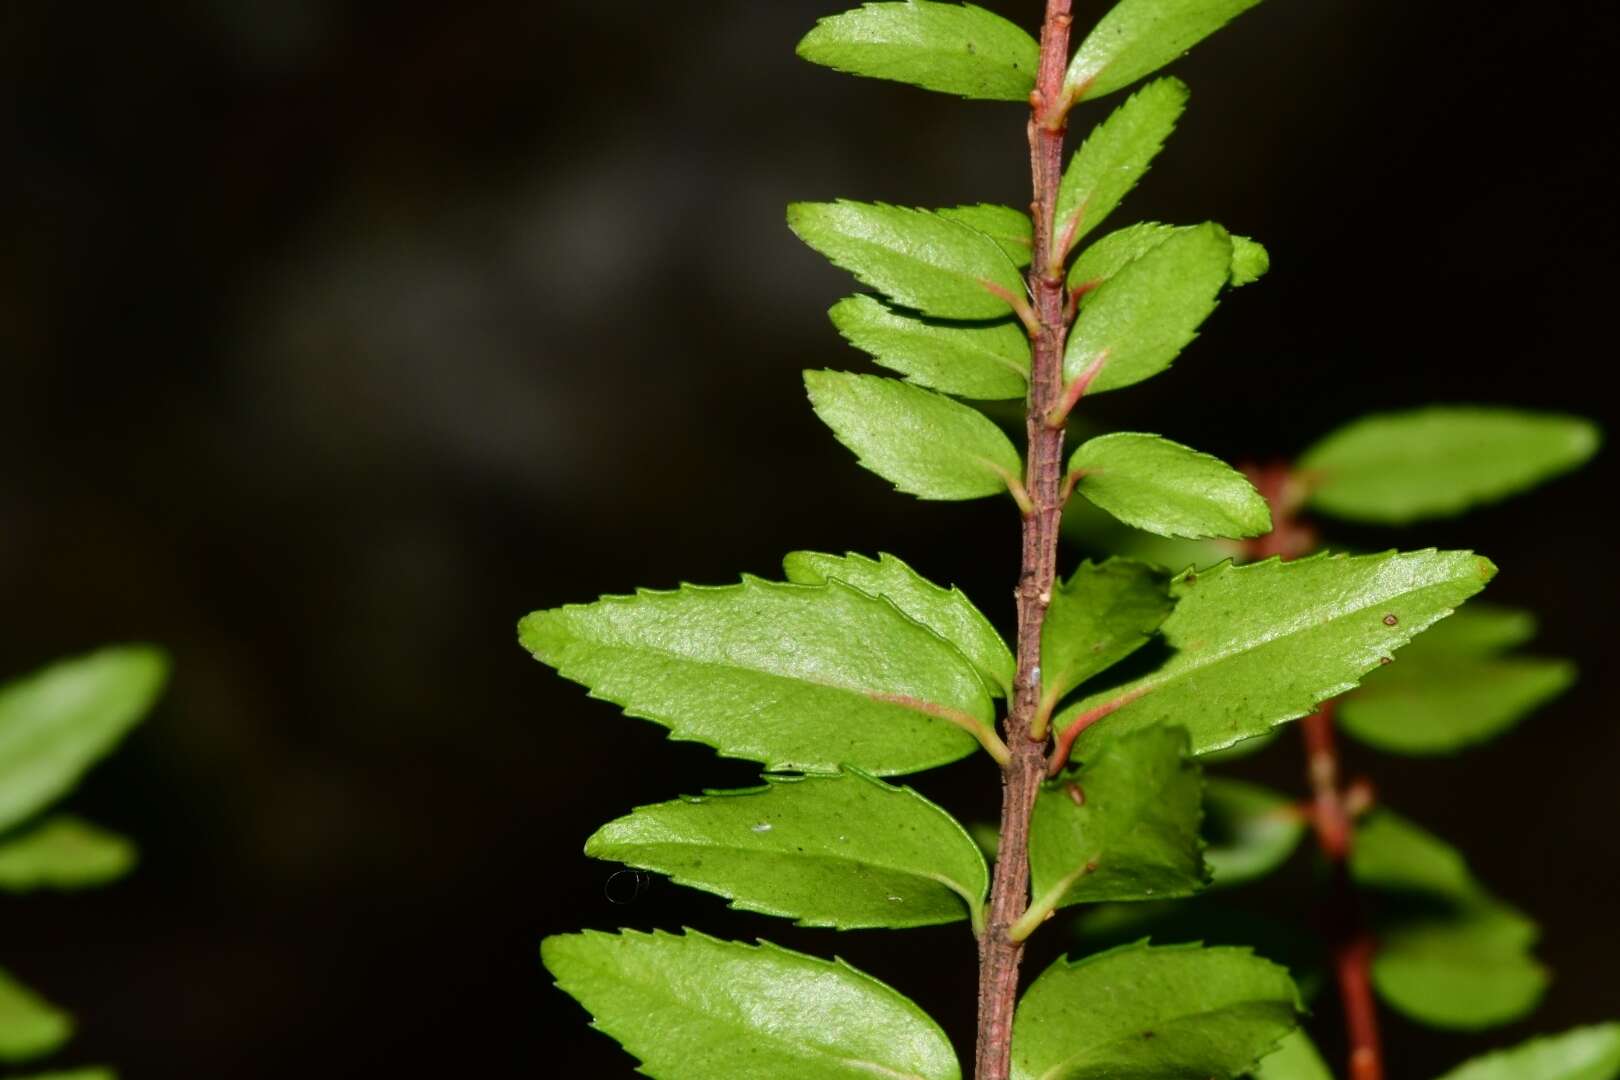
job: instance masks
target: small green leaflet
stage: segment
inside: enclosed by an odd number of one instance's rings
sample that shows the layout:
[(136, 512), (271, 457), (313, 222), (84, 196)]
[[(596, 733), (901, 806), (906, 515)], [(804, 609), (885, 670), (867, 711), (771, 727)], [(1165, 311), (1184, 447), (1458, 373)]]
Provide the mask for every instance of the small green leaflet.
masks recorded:
[(1500, 733), (1568, 687), (1576, 677), (1573, 665), (1563, 660), (1498, 656), (1501, 652), (1534, 636), (1535, 618), (1526, 611), (1469, 605), (1402, 652), (1399, 662), (1369, 676), (1363, 686), (1339, 702), (1338, 719), (1343, 730), (1373, 746), (1393, 752), (1417, 755), (1451, 753)]
[(1109, 744), (1081, 769), (1044, 786), (1037, 799), (1030, 826), (1030, 865), (1033, 908), (1044, 912), (1074, 904), (1118, 900), (1159, 899), (1189, 895), (1202, 889), (1208, 880), (1199, 835), (1201, 783), (1198, 767), (1186, 759), (1187, 737), (1181, 728), (1157, 727), (1131, 733)]
[(1147, 84), (1095, 127), (1072, 157), (1062, 177), (1055, 210), (1056, 241), (1061, 244), (1066, 236), (1070, 247), (1103, 222), (1143, 176), (1173, 130), (1187, 102), (1188, 90), (1178, 79), (1166, 78)]
[(71, 1018), (65, 1013), (55, 1008), (0, 970), (0, 1062), (13, 1063), (28, 1061), (49, 1053), (67, 1041), (73, 1030)]
[(1337, 715), (1342, 729), (1363, 742), (1385, 751), (1416, 756), (1455, 753), (1500, 734), (1564, 691), (1575, 681), (1576, 667), (1566, 660), (1517, 657), (1423, 659), (1410, 662), (1404, 657), (1386, 669), (1369, 675), (1364, 685), (1340, 704)]
[(1224, 748), (1310, 712), (1320, 702), (1343, 693), (1413, 637), (1481, 589), (1496, 571), (1490, 561), (1466, 551), (1425, 551), (1357, 556), (1325, 554), (1284, 563), (1275, 559), (1239, 567), (1228, 563), (1178, 576), (1170, 587), (1177, 606), (1159, 630), (1171, 656), (1157, 671), (1119, 687), (1087, 696), (1063, 712), (1054, 725), (1061, 731), (1079, 714), (1116, 701), (1122, 705), (1077, 740), (1077, 756), (1122, 732), (1163, 722), (1187, 725), (1197, 755)]
[(875, 560), (853, 553), (842, 556), (803, 551), (790, 553), (783, 561), (786, 580), (800, 584), (819, 585), (834, 577), (867, 593), (887, 599), (904, 613), (959, 648), (984, 676), (992, 691), (1004, 696), (1011, 693), (1016, 664), (1009, 647), (986, 618), (958, 588), (945, 589), (929, 581), (893, 555), (882, 554)]
[(1127, 86), (1178, 58), (1190, 48), (1254, 5), (1260, 0), (1122, 0), (1109, 11), (1079, 46), (1065, 74), (1065, 89), (1076, 100), (1094, 99)]
[(41, 888), (73, 889), (101, 885), (124, 875), (133, 867), (136, 857), (135, 848), (128, 840), (85, 821), (66, 815), (55, 815), (19, 834), (0, 841), (0, 890), (18, 892)]
[(1606, 1023), (1572, 1030), (1559, 1035), (1535, 1038), (1516, 1047), (1476, 1057), (1445, 1074), (1440, 1080), (1611, 1080), (1620, 1075), (1620, 1023)]
[(1334, 1080), (1333, 1074), (1308, 1036), (1302, 1029), (1297, 1029), (1282, 1040), (1276, 1050), (1262, 1059), (1252, 1074), (1254, 1080)]
[(1166, 575), (1151, 565), (1113, 557), (1101, 563), (1084, 562), (1068, 580), (1056, 583), (1042, 631), (1042, 700), (1055, 704), (1090, 677), (1114, 665), (1146, 643), (1172, 609)]
[(1461, 855), (1438, 838), (1388, 810), (1379, 809), (1362, 821), (1352, 853), (1350, 869), (1358, 885), (1384, 894), (1375, 918), (1379, 947), (1373, 963), (1373, 982), (1381, 997), (1408, 1017), (1434, 1026), (1472, 1030), (1516, 1019), (1532, 1010), (1546, 987), (1547, 974), (1529, 952), (1537, 935), (1533, 922), (1493, 898), (1469, 871)]
[[(1189, 231), (1198, 226), (1175, 226), (1148, 222), (1128, 226), (1105, 235), (1084, 249), (1071, 266), (1067, 281), (1071, 290), (1081, 290), (1083, 305), (1094, 290), (1125, 266), (1158, 246), (1170, 237)], [(1235, 287), (1253, 283), (1269, 269), (1269, 255), (1264, 247), (1248, 237), (1228, 233), (1232, 246), (1228, 284)]]
[(980, 400), (1022, 399), (1026, 394), (1031, 353), (1028, 335), (1022, 324), (1014, 319), (974, 323), (942, 321), (906, 314), (870, 296), (861, 295), (842, 300), (829, 311), (830, 318), (846, 340), (884, 366), (905, 375), (909, 382), (942, 392)]
[(1456, 514), (1474, 505), (1496, 501), (1575, 468), (1590, 458), (1600, 444), (1600, 433), (1593, 423), (1579, 417), (1484, 406), (1436, 406), (1423, 409), (1367, 416), (1335, 431), (1306, 451), (1297, 464), (1311, 488), (1310, 506), (1319, 512), (1354, 521), (1394, 524)]
[(897, 81), (966, 98), (1025, 102), (1033, 88), (1039, 60), (1039, 45), (1022, 28), (978, 6), (912, 0), (908, 2), (869, 3), (860, 8), (824, 18), (798, 43), (797, 54), (808, 61), (850, 74)]
[(826, 961), (764, 943), (756, 946), (718, 940), (689, 930), (683, 937), (662, 933), (586, 933), (550, 937), (542, 944), (542, 960), (561, 988), (591, 1012), (595, 1024), (641, 1061), (641, 1071), (664, 1080), (874, 1080), (960, 1080), (955, 1052), (938, 1026), (910, 1001), (878, 981), (838, 961)]
[(1204, 835), (1209, 843), (1204, 853), (1217, 886), (1229, 886), (1262, 877), (1283, 863), (1296, 848), (1305, 830), (1305, 819), (1290, 798), (1254, 783), (1212, 776), (1206, 780), (1204, 796)]
[(993, 319), (1007, 316), (1013, 308), (1005, 297), (1023, 297), (1026, 286), (1018, 269), (992, 237), (932, 212), (887, 205), (840, 200), (830, 203), (792, 203), (788, 209), (788, 226), (808, 245), (897, 304), (934, 317), (952, 319)]
[(1031, 261), (1033, 245), (1033, 228), (1029, 215), (1012, 207), (989, 204), (975, 204), (942, 209), (935, 212), (940, 216), (959, 223), (991, 237), (1014, 264), (1020, 268), (1027, 267)]
[(603, 827), (587, 841), (586, 854), (670, 875), (676, 882), (729, 897), (736, 908), (797, 919), (800, 924), (842, 929), (921, 926), (977, 918), (989, 880), (983, 855), (958, 822), (912, 789), (892, 786), (857, 771), (836, 775), (809, 775), (797, 778), (767, 777), (766, 787), (745, 791), (717, 792), (641, 808)]
[(705, 742), (728, 756), (758, 761), (773, 769), (831, 771), (846, 763), (882, 775), (911, 772), (955, 761), (973, 750), (976, 736), (967, 727), (989, 728), (995, 718), (991, 697), (971, 663), (957, 649), (889, 603), (834, 580), (823, 586), (781, 585), (746, 576), (740, 585), (645, 592), (533, 613), (519, 624), (520, 640), (537, 658), (632, 714), (666, 725), (675, 738)]
[(117, 1080), (116, 1074), (112, 1070), (103, 1068), (87, 1068), (64, 1071), (55, 1071), (43, 1074), (31, 1074), (27, 1076), (15, 1078), (17, 1080)]
[(1063, 376), (1067, 382), (1086, 376), (1088, 394), (1129, 386), (1165, 370), (1196, 335), (1197, 326), (1215, 309), (1217, 293), (1228, 278), (1233, 250), (1228, 234), (1216, 224), (1204, 224), (1169, 236), (1104, 281), (1085, 302), (1066, 345)]
[(970, 406), (906, 383), (882, 377), (830, 371), (806, 371), (803, 378), (816, 414), (831, 428), (840, 442), (856, 454), (861, 465), (892, 483), (899, 491), (934, 500), (963, 500), (1004, 493), (1021, 480), (1022, 462), (1014, 445), (994, 423)]
[(1155, 947), (1136, 943), (1075, 961), (1060, 958), (1033, 983), (1017, 1006), (1013, 1028), (1012, 1075), (1016, 1080), (1115, 1080), (1132, 1077), (1226, 1080), (1244, 1073), (1298, 1023), (1299, 996), (1286, 970), (1241, 948), (1182, 945)]
[(1153, 434), (1121, 432), (1090, 439), (1077, 448), (1069, 462), (1070, 473), (1079, 477), (1076, 492), (1130, 526), (1160, 535), (1196, 539), (1253, 537), (1271, 530), (1271, 517), (1266, 501), (1243, 475), (1217, 458)]
[(70, 790), (88, 768), (112, 749), (152, 705), (166, 677), (167, 663), (160, 651), (142, 646), (106, 648), (79, 658), (58, 662), (36, 673), (0, 687), (0, 832), (12, 828)]

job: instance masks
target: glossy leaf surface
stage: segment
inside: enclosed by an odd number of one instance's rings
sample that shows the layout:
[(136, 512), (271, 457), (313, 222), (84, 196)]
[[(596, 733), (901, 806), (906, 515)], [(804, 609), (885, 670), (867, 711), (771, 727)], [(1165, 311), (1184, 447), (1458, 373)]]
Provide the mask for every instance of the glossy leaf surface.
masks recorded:
[(1019, 482), (1023, 466), (1017, 450), (1002, 430), (975, 408), (898, 380), (843, 372), (806, 371), (805, 382), (814, 410), (844, 445), (856, 454), (861, 465), (892, 483), (899, 491), (934, 500), (963, 500), (1005, 493), (1010, 482)]
[(148, 710), (165, 680), (167, 664), (161, 653), (145, 646), (106, 648), (79, 658), (58, 662), (38, 672), (0, 687), (0, 831), (7, 830), (38, 812), (71, 789), (88, 768), (110, 751)]
[(964, 920), (982, 904), (988, 880), (985, 862), (974, 842), (952, 817), (911, 789), (893, 786), (857, 772), (769, 779), (764, 788), (717, 793), (644, 807), (603, 827), (587, 841), (586, 854), (670, 875), (676, 882), (729, 897), (736, 908), (797, 919), (800, 924), (840, 928), (909, 927)]
[(1228, 279), (1232, 254), (1231, 240), (1219, 226), (1208, 224), (1176, 232), (1126, 264), (1100, 284), (1083, 305), (1065, 349), (1064, 378), (1069, 381), (1091, 372), (1086, 392), (1095, 393), (1132, 385), (1165, 370), (1195, 337), (1197, 328), (1216, 306), (1216, 295)]
[(1017, 267), (990, 236), (931, 212), (888, 205), (841, 200), (830, 203), (793, 203), (788, 210), (788, 224), (805, 243), (894, 302), (930, 316), (952, 319), (993, 319), (1009, 315), (1012, 306), (986, 286), (993, 286), (1012, 296), (1023, 296), (1025, 285)]
[(547, 938), (541, 956), (559, 985), (592, 1013), (596, 1025), (642, 1062), (642, 1071), (661, 1080), (871, 1080), (876, 1077), (912, 1080), (959, 1080), (960, 1070), (953, 1050), (940, 1029), (912, 1003), (883, 984), (838, 961), (826, 961), (766, 944), (757, 946), (721, 941), (690, 931), (683, 936), (626, 932), (614, 935), (590, 932)]
[(1498, 1051), (1475, 1058), (1446, 1073), (1440, 1080), (1611, 1080), (1620, 1075), (1620, 1023), (1606, 1023), (1571, 1030), (1560, 1035), (1535, 1038), (1512, 1048)]
[(1317, 511), (1350, 520), (1394, 524), (1456, 514), (1472, 506), (1501, 499), (1581, 465), (1596, 451), (1601, 439), (1596, 425), (1578, 417), (1481, 406), (1437, 406), (1423, 409), (1370, 416), (1345, 425), (1313, 446), (1298, 461), (1311, 487), (1310, 506)]
[(945, 589), (929, 581), (892, 554), (880, 554), (876, 560), (853, 553), (841, 556), (804, 551), (790, 553), (783, 561), (786, 579), (798, 584), (819, 585), (836, 578), (864, 592), (887, 599), (908, 616), (957, 647), (976, 666), (994, 691), (1010, 692), (1015, 672), (1015, 660), (1007, 645), (988, 620), (958, 588)]
[(1069, 236), (1071, 245), (1100, 225), (1142, 178), (1174, 128), (1187, 102), (1188, 90), (1179, 80), (1166, 78), (1147, 84), (1114, 110), (1109, 117), (1093, 129), (1071, 159), (1062, 177), (1055, 212), (1056, 240)]
[(1199, 835), (1201, 783), (1198, 767), (1187, 759), (1186, 733), (1179, 728), (1160, 727), (1134, 732), (1109, 744), (1081, 769), (1044, 786), (1038, 797), (1030, 825), (1031, 892), (1042, 907), (1057, 908), (1079, 903), (1187, 896), (1201, 889), (1208, 881)]
[(1011, 319), (978, 323), (950, 322), (906, 314), (874, 298), (862, 295), (842, 300), (829, 311), (830, 318), (846, 340), (885, 367), (905, 375), (909, 382), (943, 392), (980, 400), (1022, 399), (1026, 395), (1030, 356), (1029, 338), (1021, 323)]
[(85, 821), (66, 815), (56, 815), (0, 842), (0, 890), (21, 891), (43, 888), (71, 889), (100, 885), (121, 877), (133, 867), (136, 857), (134, 845), (124, 838)]
[(1089, 695), (1062, 713), (1055, 725), (1061, 731), (1079, 714), (1114, 701), (1124, 704), (1077, 740), (1077, 755), (1125, 731), (1162, 722), (1186, 725), (1196, 754), (1230, 746), (1311, 711), (1320, 702), (1343, 693), (1413, 637), (1482, 588), (1496, 570), (1489, 561), (1469, 552), (1426, 551), (1359, 556), (1323, 555), (1287, 562), (1272, 560), (1238, 567), (1228, 563), (1178, 576), (1171, 584), (1177, 607), (1159, 630), (1170, 656), (1158, 670), (1121, 686)]
[(1094, 99), (1128, 85), (1171, 62), (1238, 15), (1256, 5), (1260, 0), (1120, 0), (1082, 41), (1072, 59), (1065, 75), (1065, 88), (1079, 100)]
[(1079, 446), (1069, 460), (1069, 470), (1080, 478), (1075, 491), (1128, 525), (1159, 535), (1197, 539), (1253, 537), (1271, 530), (1271, 517), (1266, 501), (1243, 475), (1219, 459), (1156, 435), (1121, 431), (1091, 439)]
[(995, 719), (990, 694), (962, 652), (885, 601), (838, 582), (813, 587), (745, 579), (740, 585), (651, 591), (534, 613), (520, 623), (520, 641), (539, 659), (630, 713), (670, 727), (672, 737), (708, 743), (725, 755), (759, 761), (772, 768), (829, 771), (847, 763), (881, 775), (911, 772), (955, 760), (974, 750), (976, 738), (957, 724), (989, 724)]
[(967, 98), (1024, 102), (1033, 88), (1039, 58), (1036, 40), (1016, 24), (974, 5), (914, 1), (874, 3), (821, 20), (799, 43), (796, 53), (805, 60), (851, 74), (896, 81)]
[(1018, 1080), (1117, 1080), (1125, 1076), (1157, 1080), (1223, 1080), (1243, 1074), (1296, 1025), (1297, 993), (1285, 969), (1235, 947), (1200, 948), (1186, 945), (1155, 947), (1137, 943), (1075, 961), (1060, 958), (1035, 981), (1017, 1007), (1013, 1029), (1012, 1074)]
[(65, 1043), (72, 1033), (73, 1024), (69, 1016), (48, 1003), (3, 971), (0, 971), (0, 1062), (13, 1063), (28, 1061), (49, 1053)]
[(1207, 778), (1204, 795), (1204, 835), (1208, 843), (1204, 854), (1217, 886), (1228, 886), (1259, 878), (1271, 872), (1292, 854), (1304, 834), (1306, 824), (1293, 799), (1259, 785), (1222, 777)]
[(973, 204), (941, 209), (935, 212), (940, 216), (966, 226), (991, 237), (1012, 262), (1020, 268), (1027, 267), (1031, 261), (1033, 245), (1033, 227), (1028, 214), (1012, 207), (992, 204)]
[(1068, 579), (1056, 583), (1043, 627), (1041, 662), (1044, 698), (1056, 703), (1090, 677), (1112, 666), (1144, 645), (1173, 608), (1166, 575), (1152, 566), (1124, 559), (1110, 559), (1100, 563), (1084, 562)]
[[(1067, 280), (1070, 288), (1081, 290), (1083, 304), (1088, 302), (1089, 294), (1125, 266), (1173, 236), (1198, 228), (1198, 226), (1177, 226), (1147, 222), (1125, 227), (1105, 235), (1084, 249), (1072, 264)], [(1228, 233), (1233, 249), (1227, 284), (1235, 287), (1251, 283), (1269, 270), (1269, 256), (1264, 247), (1250, 238)]]

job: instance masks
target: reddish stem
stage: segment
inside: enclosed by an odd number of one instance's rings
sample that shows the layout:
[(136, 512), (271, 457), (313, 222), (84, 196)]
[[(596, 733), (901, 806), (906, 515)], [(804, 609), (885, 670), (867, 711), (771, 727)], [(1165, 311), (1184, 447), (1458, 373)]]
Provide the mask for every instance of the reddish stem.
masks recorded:
[(1070, 0), (1047, 0), (1040, 55), (1028, 129), (1032, 171), (1034, 240), (1029, 282), (1034, 319), (1030, 387), (1027, 403), (1028, 466), (1025, 483), (1030, 508), (1024, 513), (1021, 573), (1016, 593), (1018, 611), (1017, 676), (1005, 728), (1011, 758), (1004, 768), (1000, 840), (984, 930), (980, 939), (980, 969), (975, 1077), (979, 1080), (1007, 1080), (1010, 1069), (1011, 1037), (1023, 945), (1007, 932), (1026, 911), (1029, 900), (1028, 832), (1031, 814), (1046, 768), (1046, 742), (1028, 737), (1041, 698), (1040, 659), (1041, 633), (1056, 574), (1056, 553), (1061, 506), (1063, 429), (1049, 427), (1045, 417), (1062, 396), (1061, 369), (1067, 321), (1061, 256), (1053, 250), (1054, 212), (1061, 175), (1067, 104), (1063, 91), (1071, 21)]

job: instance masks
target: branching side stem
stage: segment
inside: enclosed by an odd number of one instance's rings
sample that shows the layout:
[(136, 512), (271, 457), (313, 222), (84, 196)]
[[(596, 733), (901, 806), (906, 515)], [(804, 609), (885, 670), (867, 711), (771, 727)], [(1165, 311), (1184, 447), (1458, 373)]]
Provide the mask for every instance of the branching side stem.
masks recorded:
[(1025, 487), (1030, 506), (1024, 513), (1021, 572), (1016, 592), (1018, 616), (1017, 677), (1004, 737), (1011, 756), (1003, 771), (1003, 800), (999, 848), (984, 930), (979, 939), (980, 970), (975, 1080), (1008, 1080), (1012, 1025), (1023, 944), (1009, 934), (1027, 909), (1029, 885), (1028, 840), (1030, 817), (1047, 765), (1046, 739), (1031, 738), (1031, 724), (1041, 701), (1041, 634), (1056, 575), (1056, 551), (1061, 508), (1063, 429), (1047, 424), (1048, 414), (1063, 400), (1062, 361), (1066, 331), (1066, 290), (1062, 275), (1062, 255), (1053, 250), (1055, 204), (1061, 179), (1063, 146), (1069, 102), (1063, 91), (1071, 24), (1071, 0), (1047, 0), (1038, 70), (1028, 129), (1032, 171), (1034, 240), (1029, 283), (1034, 320), (1030, 387), (1027, 403), (1028, 460)]

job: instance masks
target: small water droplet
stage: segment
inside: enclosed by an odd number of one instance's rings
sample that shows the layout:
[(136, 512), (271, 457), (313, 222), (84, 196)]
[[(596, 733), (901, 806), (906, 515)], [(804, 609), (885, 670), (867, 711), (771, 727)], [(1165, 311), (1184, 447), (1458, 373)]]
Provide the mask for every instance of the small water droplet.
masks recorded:
[(840, 843), (848, 843), (848, 837), (841, 835), (837, 838)]
[(766, 822), (761, 822), (751, 827), (753, 832), (760, 833), (765, 833), (772, 830), (772, 825)]
[(1397, 625), (1399, 620), (1395, 614), (1391, 613), (1384, 616), (1382, 620), (1385, 626), (1393, 626)]
[(1147, 895), (1153, 895), (1154, 889), (1150, 887), (1144, 889), (1144, 893)]
[(904, 899), (902, 897), (895, 895), (888, 895), (887, 899), (892, 902), (900, 902)]

